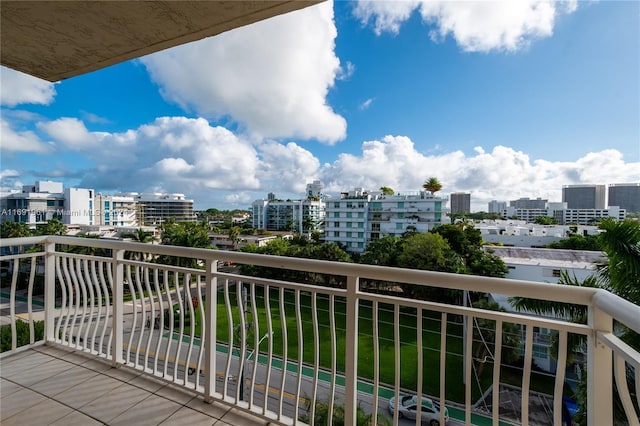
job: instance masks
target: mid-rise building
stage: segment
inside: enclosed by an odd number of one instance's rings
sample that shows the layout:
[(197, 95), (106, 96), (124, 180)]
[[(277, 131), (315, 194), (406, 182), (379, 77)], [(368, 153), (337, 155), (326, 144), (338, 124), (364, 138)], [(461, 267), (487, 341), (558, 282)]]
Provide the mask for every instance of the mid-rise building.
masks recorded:
[(64, 192), (65, 204), (65, 210), (62, 216), (62, 220), (65, 225), (75, 224), (80, 225), (94, 225), (94, 193), (93, 189), (75, 188), (65, 188)]
[(605, 209), (605, 202), (606, 192), (605, 185), (567, 185), (562, 187), (562, 201), (567, 203), (567, 209)]
[(450, 195), (450, 213), (467, 214), (471, 212), (470, 193), (460, 192), (455, 192)]
[(194, 209), (194, 200), (186, 198), (184, 194), (144, 193), (140, 194), (134, 193), (116, 195), (125, 197), (132, 196), (136, 204), (137, 221), (139, 225), (146, 225), (150, 226), (161, 225), (167, 218), (173, 218), (178, 222), (196, 222), (197, 218)]
[(95, 225), (106, 226), (129, 227), (134, 227), (138, 225), (137, 218), (137, 207), (133, 196), (106, 195), (99, 193), (94, 196), (94, 203), (95, 207), (94, 214), (94, 221)]
[(508, 206), (518, 209), (545, 209), (547, 204), (548, 200), (539, 198), (535, 199), (529, 199), (528, 197), (524, 197), (519, 199), (510, 201)]
[(252, 227), (258, 229), (263, 229), (271, 231), (296, 231), (302, 233), (308, 233), (316, 231), (320, 229), (325, 216), (325, 205), (324, 201), (312, 198), (296, 200), (279, 200), (275, 199), (255, 200), (252, 204), (251, 211), (252, 223)]
[(561, 203), (548, 203), (545, 209), (518, 209), (511, 207), (507, 207), (502, 213), (502, 219), (517, 218), (526, 222), (533, 223), (540, 217), (547, 217), (554, 218), (558, 224), (562, 224), (591, 225), (604, 218), (612, 218), (618, 220), (624, 220), (626, 217), (626, 211), (616, 206), (609, 207), (608, 209), (573, 209), (567, 208), (567, 202)]
[(492, 213), (501, 214), (503, 210), (507, 209), (507, 203), (503, 201), (499, 201), (493, 200), (488, 203), (488, 213)]
[(316, 180), (311, 183), (307, 184), (306, 189), (306, 193), (308, 198), (322, 199), (324, 198), (323, 189), (323, 185), (320, 180)]
[(640, 183), (624, 183), (622, 184), (611, 184), (608, 188), (608, 207), (617, 206), (629, 213), (640, 213)]
[(65, 209), (65, 200), (62, 182), (44, 181), (36, 181), (34, 185), (23, 185), (22, 190), (12, 191), (8, 193), (4, 193), (0, 199), (0, 211), (1, 209), (0, 221), (4, 222), (6, 221), (10, 222), (25, 223), (33, 227), (37, 225), (46, 223), (50, 219), (57, 218), (61, 220)]
[(332, 200), (327, 202), (326, 211), (324, 241), (329, 242), (335, 242), (344, 245), (348, 251), (357, 252), (363, 252), (370, 241), (380, 238), (385, 235), (400, 236), (409, 231), (418, 232), (427, 232), (443, 223), (443, 203), (446, 203), (446, 198), (437, 197), (426, 191), (422, 191), (410, 193), (398, 193), (394, 195), (386, 195), (379, 192), (368, 192), (361, 188), (357, 188), (353, 191), (342, 193), (340, 200)]

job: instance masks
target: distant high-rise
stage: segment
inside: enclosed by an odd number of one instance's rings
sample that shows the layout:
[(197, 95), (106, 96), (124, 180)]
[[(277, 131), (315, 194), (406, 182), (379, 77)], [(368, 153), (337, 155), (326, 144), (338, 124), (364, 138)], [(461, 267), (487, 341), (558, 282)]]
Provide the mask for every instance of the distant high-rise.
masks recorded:
[(608, 190), (608, 206), (618, 206), (622, 209), (625, 209), (627, 213), (636, 213), (640, 212), (640, 183), (626, 183), (624, 184), (610, 184)]
[(606, 192), (605, 185), (568, 185), (562, 187), (562, 201), (567, 203), (567, 209), (605, 209), (605, 200)]
[(544, 199), (538, 198), (534, 200), (527, 198), (521, 198), (517, 200), (511, 200), (509, 206), (518, 209), (545, 209), (548, 199)]
[(458, 192), (454, 192), (456, 193), (451, 193), (450, 199), (451, 213), (457, 213), (466, 214), (470, 213), (470, 193)]
[(505, 211), (507, 207), (507, 203), (503, 201), (499, 201), (493, 200), (488, 203), (488, 213), (494, 213), (501, 214), (504, 209)]
[(320, 180), (316, 180), (311, 183), (308, 183), (306, 186), (307, 197), (322, 198), (323, 198), (323, 185)]

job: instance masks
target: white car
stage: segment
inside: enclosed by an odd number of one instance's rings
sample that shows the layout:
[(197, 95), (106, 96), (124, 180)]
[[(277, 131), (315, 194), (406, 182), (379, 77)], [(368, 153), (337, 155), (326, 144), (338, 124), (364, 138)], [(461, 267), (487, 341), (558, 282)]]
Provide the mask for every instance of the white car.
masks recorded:
[[(436, 402), (423, 396), (421, 407), (421, 422), (430, 426), (440, 426), (440, 405)], [(418, 407), (418, 398), (414, 395), (399, 396), (400, 403), (398, 405), (398, 414), (400, 418), (416, 419)], [(392, 416), (395, 410), (397, 398), (390, 398), (388, 409)], [(448, 410), (446, 406), (444, 408), (444, 416), (445, 424), (448, 424), (449, 420)]]

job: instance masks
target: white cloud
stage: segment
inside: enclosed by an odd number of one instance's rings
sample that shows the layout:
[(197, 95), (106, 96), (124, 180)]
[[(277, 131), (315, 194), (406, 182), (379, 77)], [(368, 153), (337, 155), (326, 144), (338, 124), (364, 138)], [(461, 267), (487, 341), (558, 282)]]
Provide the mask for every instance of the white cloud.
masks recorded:
[(202, 116), (219, 118), (227, 116), (239, 123), (251, 134), (260, 137), (293, 137), (305, 139), (313, 138), (332, 144), (346, 137), (346, 121), (327, 104), (326, 96), (339, 74), (344, 73), (334, 52), (337, 31), (333, 19), (333, 2), (326, 2), (321, 4), (250, 25), (210, 38), (154, 54), (141, 59), (154, 81), (160, 85), (163, 96), (187, 109), (192, 109)]
[(16, 170), (11, 169), (8, 169), (4, 170), (0, 170), (0, 179), (4, 179), (10, 177), (16, 177), (20, 176), (20, 173)]
[(268, 191), (274, 190), (304, 194), (306, 184), (316, 178), (320, 167), (320, 162), (312, 153), (293, 142), (290, 142), (285, 145), (273, 141), (269, 141), (259, 146), (259, 150), (261, 159), (261, 171), (260, 175), (263, 188), (276, 188)]
[(6, 120), (0, 118), (0, 133), (2, 136), (0, 147), (3, 151), (23, 152), (44, 153), (51, 151), (51, 147), (40, 139), (34, 132), (29, 130), (21, 131), (14, 130)]
[(38, 128), (46, 133), (52, 138), (62, 143), (68, 148), (78, 150), (85, 150), (92, 149), (104, 135), (93, 132), (89, 132), (83, 122), (76, 118), (65, 117), (49, 122), (42, 122), (38, 124)]
[(440, 41), (450, 35), (454, 38), (463, 51), (486, 52), (493, 50), (516, 51), (525, 47), (534, 39), (552, 35), (556, 16), (562, 13), (571, 13), (577, 9), (577, 0), (542, 0), (462, 1), (438, 0), (404, 1), (390, 1), (360, 0), (353, 12), (365, 25), (372, 21), (374, 30), (378, 35), (383, 32), (398, 33), (403, 22), (407, 20), (413, 11), (418, 10), (424, 22), (433, 25), (430, 35), (433, 41)]
[(47, 105), (51, 103), (56, 93), (54, 84), (3, 66), (0, 66), (0, 104), (12, 107), (19, 104), (42, 104)]
[(490, 152), (481, 147), (474, 147), (474, 155), (466, 155), (461, 151), (432, 155), (425, 155), (417, 151), (409, 138), (401, 136), (386, 136), (382, 140), (363, 142), (361, 155), (341, 154), (334, 163), (324, 165), (319, 178), (325, 183), (325, 192), (337, 193), (359, 187), (372, 191), (377, 190), (382, 186), (388, 186), (398, 191), (417, 191), (428, 177), (437, 176), (443, 184), (442, 195), (458, 191), (472, 192), (472, 208), (486, 211), (488, 202), (494, 199), (506, 201), (523, 197), (546, 198), (552, 201), (561, 201), (561, 189), (564, 184), (603, 184), (633, 182), (640, 182), (640, 163), (626, 163), (619, 151), (611, 149), (584, 155), (573, 162), (556, 162), (544, 160), (532, 161), (526, 153), (503, 146), (495, 146)]
[(368, 109), (371, 105), (373, 101), (373, 98), (369, 98), (360, 104), (359, 107), (360, 110), (364, 110)]

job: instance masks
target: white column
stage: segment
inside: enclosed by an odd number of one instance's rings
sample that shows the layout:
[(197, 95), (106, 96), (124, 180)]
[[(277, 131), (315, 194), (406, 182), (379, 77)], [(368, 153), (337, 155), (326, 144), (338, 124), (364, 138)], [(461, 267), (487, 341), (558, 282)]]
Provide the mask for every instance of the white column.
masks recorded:
[(217, 305), (217, 279), (214, 275), (217, 270), (217, 260), (211, 259), (207, 259), (206, 264), (206, 285), (205, 318), (205, 335), (204, 340), (205, 358), (204, 362), (205, 388), (204, 398), (206, 402), (212, 402), (215, 391), (216, 377), (216, 341), (217, 337), (216, 328), (216, 316), (215, 312)]
[(612, 333), (612, 316), (597, 308), (592, 306), (589, 309), (588, 325), (592, 327), (592, 334), (588, 335), (587, 372), (587, 424), (591, 426), (613, 424), (613, 381), (612, 350), (597, 339), (597, 332)]
[(55, 248), (55, 243), (50, 243), (48, 240), (43, 244), (45, 253), (45, 294), (44, 298), (45, 330), (45, 341), (51, 341), (55, 340), (55, 335), (54, 331), (55, 327), (55, 288), (56, 278), (55, 265), (56, 261)]
[(124, 266), (122, 262), (125, 250), (121, 249), (114, 249), (112, 256), (112, 273), (113, 277), (112, 300), (113, 311), (112, 320), (112, 365), (115, 367), (124, 362), (123, 353), (123, 297), (124, 275)]

